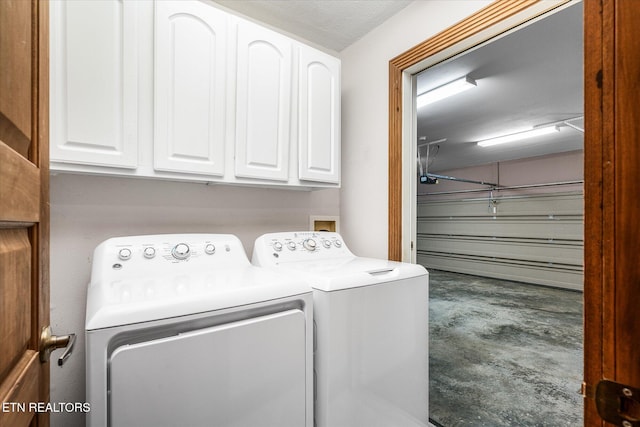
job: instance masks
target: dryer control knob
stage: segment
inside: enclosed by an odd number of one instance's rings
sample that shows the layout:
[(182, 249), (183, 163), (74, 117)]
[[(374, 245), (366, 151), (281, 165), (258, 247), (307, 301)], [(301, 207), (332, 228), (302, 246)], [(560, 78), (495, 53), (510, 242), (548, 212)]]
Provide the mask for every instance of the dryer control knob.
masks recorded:
[(296, 243), (293, 241), (289, 241), (287, 244), (288, 249), (293, 251), (294, 250), (296, 249)]
[(342, 246), (342, 242), (340, 240), (336, 240), (335, 239), (334, 244), (337, 248), (341, 248)]
[(215, 253), (216, 249), (214, 244), (213, 244), (210, 243), (205, 246), (205, 253), (209, 255), (213, 255)]
[(323, 240), (322, 242), (323, 246), (327, 249), (330, 249), (331, 247), (331, 241), (327, 240)]
[(282, 243), (278, 241), (277, 241), (273, 243), (273, 249), (278, 252), (282, 251), (283, 247)]
[(132, 255), (132, 251), (128, 248), (123, 248), (122, 250), (121, 248), (118, 254), (119, 259), (124, 260), (128, 260), (130, 259)]
[(177, 259), (182, 260), (187, 259), (190, 255), (190, 250), (189, 246), (185, 243), (180, 243), (173, 247), (172, 252), (173, 257)]
[(150, 259), (154, 258), (156, 253), (156, 250), (152, 247), (146, 247), (143, 252), (145, 258)]
[(316, 247), (316, 241), (313, 239), (309, 239), (311, 238), (304, 240), (303, 245), (304, 248), (309, 251), (315, 251)]

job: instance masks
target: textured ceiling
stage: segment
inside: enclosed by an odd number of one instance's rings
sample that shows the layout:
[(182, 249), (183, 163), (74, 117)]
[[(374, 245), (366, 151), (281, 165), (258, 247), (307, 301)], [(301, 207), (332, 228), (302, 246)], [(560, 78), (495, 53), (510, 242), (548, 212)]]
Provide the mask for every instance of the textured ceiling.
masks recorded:
[(411, 0), (213, 0), (218, 4), (238, 12), (244, 15), (295, 35), (325, 48), (339, 52), (356, 41), (377, 26), (409, 4)]

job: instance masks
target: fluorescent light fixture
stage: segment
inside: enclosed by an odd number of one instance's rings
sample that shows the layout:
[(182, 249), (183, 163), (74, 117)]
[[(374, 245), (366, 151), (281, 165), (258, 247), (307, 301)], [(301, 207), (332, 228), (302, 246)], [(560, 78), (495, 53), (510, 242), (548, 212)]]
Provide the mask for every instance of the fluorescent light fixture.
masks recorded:
[(468, 76), (465, 76), (431, 90), (418, 95), (417, 100), (417, 108), (420, 108), (437, 101), (451, 96), (469, 89), (476, 86), (476, 82)]
[(534, 128), (533, 129), (512, 134), (501, 136), (480, 141), (477, 142), (477, 145), (484, 147), (507, 143), (539, 136), (553, 133), (554, 132), (559, 132), (560, 130), (558, 126), (548, 126), (544, 127)]

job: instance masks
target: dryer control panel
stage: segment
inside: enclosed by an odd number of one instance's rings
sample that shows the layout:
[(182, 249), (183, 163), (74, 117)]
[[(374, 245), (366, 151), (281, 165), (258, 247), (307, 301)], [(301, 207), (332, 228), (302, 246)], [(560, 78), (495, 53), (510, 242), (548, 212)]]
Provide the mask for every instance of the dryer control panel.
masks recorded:
[(312, 292), (303, 281), (276, 272), (251, 265), (239, 239), (233, 235), (211, 234), (168, 234), (160, 235), (118, 237), (106, 240), (96, 247), (93, 258), (91, 278), (87, 292), (86, 329), (91, 330), (125, 325), (249, 305)]
[(304, 231), (300, 232), (293, 232), (271, 233), (260, 236), (255, 242), (253, 256), (255, 265), (274, 265), (283, 262), (312, 260), (336, 258), (350, 258), (354, 256), (347, 247), (339, 234), (334, 232), (319, 232)]
[(163, 235), (132, 236), (111, 238), (101, 243), (96, 249), (94, 253), (92, 277), (107, 278), (117, 276), (119, 271), (126, 271), (126, 277), (142, 275), (157, 276), (164, 274), (174, 274), (181, 269), (188, 268), (190, 272), (215, 267), (231, 268), (245, 266), (249, 263), (241, 243), (236, 236), (220, 234), (167, 234)]

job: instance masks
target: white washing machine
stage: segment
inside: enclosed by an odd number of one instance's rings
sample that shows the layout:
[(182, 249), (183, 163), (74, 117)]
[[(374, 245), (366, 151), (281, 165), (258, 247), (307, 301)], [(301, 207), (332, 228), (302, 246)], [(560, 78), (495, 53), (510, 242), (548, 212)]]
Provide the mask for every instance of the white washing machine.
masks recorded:
[(95, 249), (86, 312), (87, 400), (92, 406), (87, 418), (89, 426), (173, 426), (296, 427), (313, 425), (313, 355), (312, 290), (298, 280), (290, 280), (277, 273), (252, 266), (249, 262), (240, 241), (233, 235), (199, 234), (120, 237), (107, 240)]
[(263, 235), (256, 240), (252, 260), (254, 265), (287, 272), (293, 277), (303, 277), (313, 289), (315, 339), (314, 372), (316, 379), (315, 421), (318, 427), (409, 427), (428, 426), (428, 273), (421, 265), (358, 257), (349, 251), (339, 234), (330, 232), (286, 232)]

